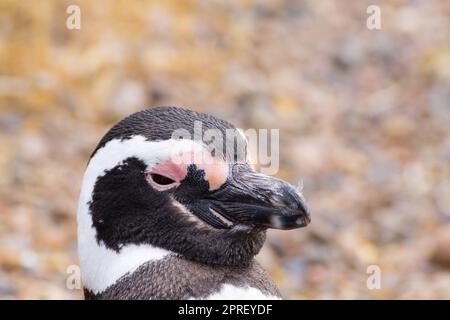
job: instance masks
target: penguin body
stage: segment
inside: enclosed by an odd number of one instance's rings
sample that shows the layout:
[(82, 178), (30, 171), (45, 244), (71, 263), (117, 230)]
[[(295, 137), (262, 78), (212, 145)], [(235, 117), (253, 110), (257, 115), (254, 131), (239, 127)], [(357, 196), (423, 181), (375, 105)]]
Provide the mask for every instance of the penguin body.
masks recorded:
[[(281, 180), (254, 172), (247, 159), (245, 137), (233, 125), (209, 115), (173, 107), (164, 107), (141, 111), (122, 120), (104, 136), (90, 158), (83, 180), (78, 209), (78, 245), (81, 271), (86, 299), (280, 299), (279, 291), (265, 272), (253, 259), (264, 243), (267, 228), (290, 229), (307, 226), (311, 217), (301, 194), (291, 185)], [(197, 122), (201, 122), (203, 132), (212, 129), (225, 135), (231, 131), (237, 144), (243, 146), (243, 153), (225, 148), (226, 141), (215, 139), (207, 146), (204, 141), (175, 138), (174, 132), (194, 133)]]
[(85, 295), (90, 299), (180, 299), (226, 299), (281, 299), (280, 293), (270, 278), (257, 262), (253, 260), (246, 266), (211, 266), (187, 260), (177, 256), (172, 255), (160, 260), (146, 262), (133, 272), (121, 278), (99, 295), (93, 294), (86, 289)]

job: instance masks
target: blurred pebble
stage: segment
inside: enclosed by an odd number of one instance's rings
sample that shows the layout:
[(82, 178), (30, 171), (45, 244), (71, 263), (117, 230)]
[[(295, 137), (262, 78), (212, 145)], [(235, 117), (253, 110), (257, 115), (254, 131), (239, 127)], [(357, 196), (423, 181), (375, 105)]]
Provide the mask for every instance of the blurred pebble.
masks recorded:
[(431, 262), (435, 264), (445, 268), (450, 269), (450, 225), (445, 225), (440, 227), (438, 232), (436, 235), (435, 243), (430, 258)]

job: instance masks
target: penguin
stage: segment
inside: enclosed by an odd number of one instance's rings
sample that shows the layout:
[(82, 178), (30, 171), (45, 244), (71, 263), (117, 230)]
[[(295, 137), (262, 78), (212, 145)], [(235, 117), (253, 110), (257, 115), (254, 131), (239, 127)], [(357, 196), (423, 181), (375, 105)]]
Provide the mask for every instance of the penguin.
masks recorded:
[[(159, 107), (141, 111), (126, 117), (111, 128), (100, 141), (89, 159), (82, 182), (77, 214), (79, 259), (85, 299), (282, 299), (279, 290), (267, 273), (254, 259), (264, 243), (267, 228), (290, 229), (304, 227), (311, 222), (309, 210), (301, 193), (292, 185), (282, 180), (255, 171), (248, 159), (247, 142), (242, 132), (230, 123), (207, 114), (176, 107)], [(195, 127), (200, 122), (202, 133), (212, 130), (225, 136), (234, 133), (234, 146), (244, 146), (240, 148), (226, 148), (226, 139), (212, 139), (206, 142), (195, 138)], [(174, 132), (186, 134), (183, 138), (174, 136)]]

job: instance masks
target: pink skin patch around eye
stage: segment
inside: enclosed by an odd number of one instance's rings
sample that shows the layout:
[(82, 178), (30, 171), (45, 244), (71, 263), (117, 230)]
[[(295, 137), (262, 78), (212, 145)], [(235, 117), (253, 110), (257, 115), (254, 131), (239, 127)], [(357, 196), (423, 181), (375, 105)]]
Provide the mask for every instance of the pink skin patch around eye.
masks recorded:
[(228, 175), (228, 166), (225, 162), (221, 161), (214, 160), (214, 162), (210, 163), (201, 163), (197, 165), (197, 169), (203, 169), (205, 172), (206, 179), (209, 183), (209, 189), (210, 191), (218, 189), (222, 185), (226, 182)]
[[(198, 152), (189, 152), (178, 156), (180, 157), (175, 162), (169, 160), (157, 165), (146, 172), (147, 180), (153, 188), (159, 191), (164, 191), (179, 186), (181, 181), (186, 177), (187, 171), (187, 167), (191, 164), (196, 164), (198, 170), (205, 170), (205, 179), (209, 182), (210, 190), (216, 190), (225, 182), (228, 176), (228, 165), (222, 161), (214, 158), (210, 155), (206, 153), (198, 154)], [(151, 174), (157, 174), (174, 180), (174, 183), (166, 185), (160, 185), (153, 181)], [(181, 158), (184, 161), (180, 161)]]
[[(169, 160), (168, 160), (163, 163), (157, 165), (146, 172), (146, 178), (149, 183), (155, 190), (162, 191), (170, 189), (179, 185), (186, 175), (187, 171), (187, 167), (185, 166), (176, 164)], [(163, 185), (158, 184), (152, 179), (151, 174), (157, 174), (174, 180), (174, 183)]]

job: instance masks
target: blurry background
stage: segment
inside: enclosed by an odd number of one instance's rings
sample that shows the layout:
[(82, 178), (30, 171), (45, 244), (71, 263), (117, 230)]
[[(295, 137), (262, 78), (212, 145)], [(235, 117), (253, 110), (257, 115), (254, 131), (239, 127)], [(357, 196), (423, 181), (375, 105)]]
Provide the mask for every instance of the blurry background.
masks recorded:
[[(293, 182), (303, 179), (305, 196), (312, 210), (312, 223), (307, 228), (288, 232), (269, 231), (267, 244), (258, 258), (275, 279), (285, 297), (293, 299), (330, 298), (450, 298), (450, 1), (288, 1), (206, 1), (12, 1), (0, 0), (0, 298), (81, 298), (81, 292), (66, 289), (66, 267), (77, 263), (76, 240), (76, 209), (82, 176), (90, 153), (110, 126), (124, 116), (147, 107), (166, 105), (184, 106), (224, 118), (243, 128), (280, 128), (281, 158), (278, 176)], [(381, 7), (382, 29), (371, 31), (366, 28), (367, 7), (371, 3)], [(81, 30), (67, 30), (66, 9), (72, 3), (81, 7)], [(368, 290), (366, 268), (374, 263), (382, 270), (381, 290)]]

